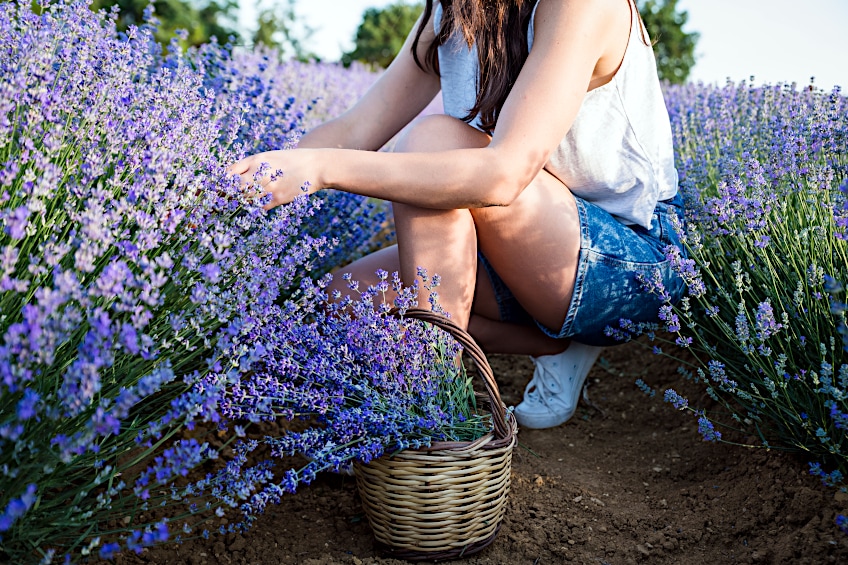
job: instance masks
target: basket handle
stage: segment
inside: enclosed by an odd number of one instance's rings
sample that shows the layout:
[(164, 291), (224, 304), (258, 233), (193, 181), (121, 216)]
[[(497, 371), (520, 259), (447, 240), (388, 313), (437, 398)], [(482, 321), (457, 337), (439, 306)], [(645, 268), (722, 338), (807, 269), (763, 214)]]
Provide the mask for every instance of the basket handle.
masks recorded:
[[(432, 311), (420, 308), (411, 308), (402, 313), (403, 317), (426, 321), (446, 331), (459, 342), (474, 361), (478, 373), (483, 380), (487, 394), (491, 403), (495, 437), (500, 440), (510, 437), (512, 431), (506, 420), (506, 413), (505, 406), (502, 400), (490, 365), (485, 355), (479, 346), (469, 334), (455, 323), (445, 316)], [(395, 308), (391, 312), (395, 315), (401, 315), (399, 309)]]

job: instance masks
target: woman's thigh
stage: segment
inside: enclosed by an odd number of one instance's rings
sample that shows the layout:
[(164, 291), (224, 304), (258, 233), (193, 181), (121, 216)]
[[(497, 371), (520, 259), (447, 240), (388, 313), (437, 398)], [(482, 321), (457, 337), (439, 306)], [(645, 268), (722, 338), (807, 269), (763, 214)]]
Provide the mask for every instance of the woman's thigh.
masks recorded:
[(479, 249), (488, 264), (487, 268), (494, 270), (498, 275), (492, 278), (496, 293), (502, 294), (504, 285), (530, 317), (547, 327), (561, 327), (565, 319), (575, 285), (580, 247), (580, 225), (575, 199), (567, 188), (561, 182), (543, 169), (510, 206), (485, 208), (471, 210), (477, 230)]
[[(543, 169), (509, 206), (471, 209), (478, 248), (531, 317), (550, 327), (559, 327), (564, 320), (575, 280), (580, 239), (580, 228), (574, 198), (564, 184)], [(431, 116), (410, 129), (398, 143), (397, 150), (423, 152), (486, 147), (492, 138), (459, 120), (445, 116)], [(485, 315), (498, 311), (489, 304), (494, 297), (488, 286), (477, 289), (473, 311)], [(477, 281), (489, 280), (488, 274)]]

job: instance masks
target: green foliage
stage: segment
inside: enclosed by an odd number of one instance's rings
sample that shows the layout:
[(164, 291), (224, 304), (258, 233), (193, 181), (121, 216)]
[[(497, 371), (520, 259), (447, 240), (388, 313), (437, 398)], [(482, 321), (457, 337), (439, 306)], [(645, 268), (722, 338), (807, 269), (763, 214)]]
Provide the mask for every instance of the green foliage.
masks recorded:
[[(159, 43), (166, 44), (173, 38), (177, 29), (187, 30), (188, 36), (179, 43), (184, 47), (203, 45), (214, 37), (222, 46), (230, 42), (232, 37), (237, 44), (246, 40), (234, 29), (239, 5), (238, 0), (155, 0), (152, 4), (158, 25), (155, 37)], [(250, 37), (252, 45), (260, 45), (277, 50), (281, 57), (305, 61), (317, 58), (303, 46), (315, 30), (301, 24), (295, 25), (296, 16), (294, 8), (295, 0), (288, 0), (268, 7), (263, 7), (261, 2), (257, 2), (258, 16), (255, 29)], [(145, 11), (151, 2), (147, 0), (93, 0), (91, 10), (118, 8), (118, 29), (124, 31), (131, 25), (142, 25), (145, 21)]]
[(356, 34), (354, 50), (343, 55), (342, 62), (347, 65), (356, 60), (369, 64), (384, 67), (388, 66), (402, 47), (405, 40), (423, 10), (423, 3), (410, 4), (405, 2), (399, 2), (382, 9), (372, 8), (366, 10)]
[(118, 29), (124, 31), (130, 25), (142, 25), (145, 21), (144, 12), (151, 3), (154, 8), (154, 14), (159, 23), (155, 37), (160, 44), (167, 44), (174, 36), (176, 30), (181, 29), (188, 31), (188, 37), (181, 42), (184, 47), (198, 45), (208, 42), (213, 36), (222, 45), (228, 43), (231, 36), (238, 40), (239, 35), (231, 25), (234, 21), (234, 15), (238, 8), (238, 0), (202, 0), (198, 2), (191, 0), (156, 0), (152, 3), (147, 0), (93, 0), (90, 6), (92, 10), (109, 9), (116, 5), (119, 10)]
[(294, 8), (295, 0), (288, 0), (285, 4), (275, 5), (273, 7), (260, 9), (256, 29), (252, 35), (252, 42), (254, 46), (261, 45), (278, 50), (283, 57), (296, 59), (303, 62), (319, 59), (316, 55), (307, 50), (304, 45), (314, 33), (314, 29), (300, 22), (295, 25), (297, 19)]
[(699, 35), (695, 32), (686, 32), (682, 29), (688, 19), (688, 14), (685, 10), (677, 11), (677, 0), (642, 0), (639, 4), (639, 10), (650, 37), (655, 42), (654, 49), (660, 78), (674, 84), (681, 84), (685, 82), (695, 62), (694, 52)]

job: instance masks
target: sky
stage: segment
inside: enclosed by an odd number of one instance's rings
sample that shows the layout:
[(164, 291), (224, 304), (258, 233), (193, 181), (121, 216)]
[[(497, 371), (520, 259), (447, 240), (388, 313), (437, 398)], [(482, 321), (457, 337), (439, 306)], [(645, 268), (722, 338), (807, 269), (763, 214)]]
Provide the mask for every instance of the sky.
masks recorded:
[[(678, 0), (678, 8), (688, 12), (689, 20), (684, 29), (701, 33), (696, 49), (696, 63), (689, 80), (723, 84), (729, 78), (734, 81), (747, 80), (754, 75), (754, 83), (796, 82), (800, 85), (808, 85), (811, 76), (815, 76), (815, 85), (828, 90), (837, 84), (848, 89), (848, 0)], [(365, 9), (372, 7), (383, 7), (397, 0), (296, 0), (295, 9), (301, 20), (316, 30), (306, 46), (325, 60), (338, 60), (343, 52), (352, 49), (354, 35)], [(251, 21), (251, 10), (246, 6), (251, 0), (242, 0), (245, 6), (242, 13), (243, 21)]]

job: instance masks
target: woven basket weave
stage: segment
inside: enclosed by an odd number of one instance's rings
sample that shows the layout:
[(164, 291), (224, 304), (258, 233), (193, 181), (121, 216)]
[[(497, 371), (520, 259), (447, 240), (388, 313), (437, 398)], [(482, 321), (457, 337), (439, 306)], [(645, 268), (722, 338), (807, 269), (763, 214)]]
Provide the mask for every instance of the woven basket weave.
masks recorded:
[(430, 322), (452, 334), (472, 358), (485, 385), (486, 395), (480, 397), (492, 414), (495, 431), (473, 442), (438, 442), (425, 449), (410, 449), (374, 460), (367, 464), (358, 463), (354, 465), (357, 486), (367, 516), (376, 539), (391, 556), (409, 560), (426, 560), (448, 559), (472, 554), (489, 545), (497, 535), (506, 507), (506, 498), (510, 488), (511, 459), (517, 429), (514, 417), (508, 416), (486, 357), (470, 336), (447, 318), (427, 310), (411, 309), (404, 316)]

